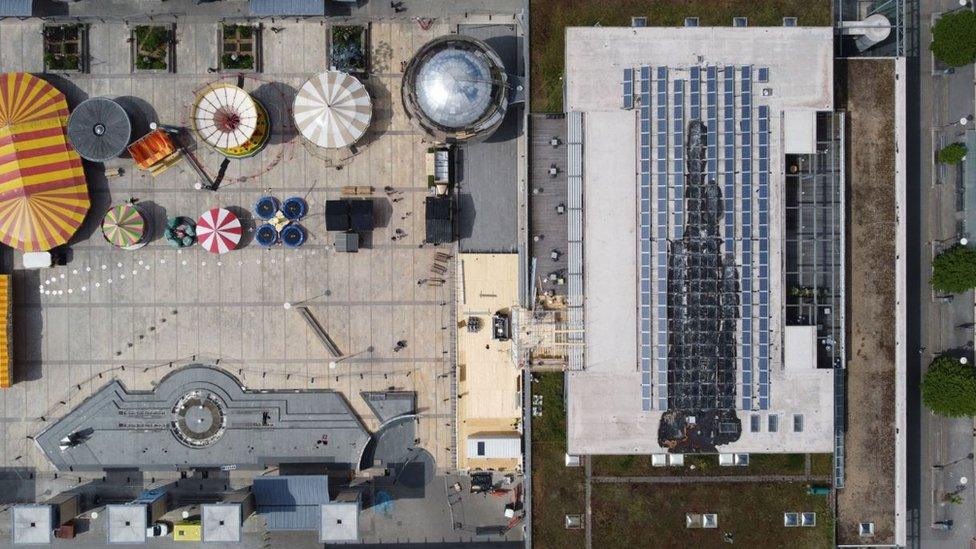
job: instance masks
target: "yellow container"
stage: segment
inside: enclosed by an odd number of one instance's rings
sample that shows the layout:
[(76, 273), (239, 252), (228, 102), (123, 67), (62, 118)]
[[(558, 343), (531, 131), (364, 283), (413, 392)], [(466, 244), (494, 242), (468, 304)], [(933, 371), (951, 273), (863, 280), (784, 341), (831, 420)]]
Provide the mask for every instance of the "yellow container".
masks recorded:
[(174, 527), (173, 539), (176, 541), (202, 541), (202, 528), (200, 523), (197, 521), (195, 522), (176, 523)]

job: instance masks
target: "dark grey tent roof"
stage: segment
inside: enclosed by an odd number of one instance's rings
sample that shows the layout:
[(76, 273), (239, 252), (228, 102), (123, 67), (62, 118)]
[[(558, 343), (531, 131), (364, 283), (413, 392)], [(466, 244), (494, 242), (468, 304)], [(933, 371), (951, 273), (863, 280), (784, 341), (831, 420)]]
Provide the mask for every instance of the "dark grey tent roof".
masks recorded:
[(329, 231), (344, 231), (349, 230), (350, 226), (349, 211), (349, 205), (348, 201), (342, 200), (328, 200), (325, 207), (326, 223), (326, 229)]
[(0, 17), (30, 17), (32, 14), (33, 0), (0, 0)]
[(261, 477), (254, 479), (252, 490), (254, 494), (258, 513), (265, 517), (268, 530), (319, 530), (320, 505), (329, 502), (328, 476), (322, 475), (300, 475), (295, 476)]
[(325, 16), (325, 0), (250, 0), (250, 14), (256, 16)]
[(359, 232), (366, 231), (372, 231), (374, 227), (373, 212), (373, 200), (366, 199), (362, 200), (350, 200), (350, 213), (352, 230)]
[(121, 105), (110, 99), (102, 97), (95, 97), (82, 102), (70, 113), (67, 131), (67, 137), (79, 155), (88, 160), (99, 162), (103, 162), (120, 155), (129, 144), (131, 136), (131, 125), (128, 115)]
[(425, 203), (426, 231), (426, 242), (434, 244), (446, 243), (453, 240), (453, 204), (450, 198), (446, 196), (440, 196), (438, 197), (427, 197)]

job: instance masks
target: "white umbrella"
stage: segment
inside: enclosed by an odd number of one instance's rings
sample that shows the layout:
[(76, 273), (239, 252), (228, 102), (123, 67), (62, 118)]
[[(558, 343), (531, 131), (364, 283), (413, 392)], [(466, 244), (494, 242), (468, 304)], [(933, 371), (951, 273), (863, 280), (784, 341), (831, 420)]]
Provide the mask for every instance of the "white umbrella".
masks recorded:
[(222, 149), (242, 146), (254, 133), (257, 125), (258, 112), (254, 100), (245, 90), (233, 85), (221, 83), (210, 85), (199, 94), (192, 113), (193, 126), (198, 135), (211, 146)]
[(368, 93), (360, 81), (351, 75), (337, 71), (327, 71), (311, 78), (303, 84), (294, 100), (293, 113), (296, 125), (304, 137), (317, 146), (327, 148), (338, 148), (351, 145), (362, 137), (370, 123), (372, 110), (371, 101)]

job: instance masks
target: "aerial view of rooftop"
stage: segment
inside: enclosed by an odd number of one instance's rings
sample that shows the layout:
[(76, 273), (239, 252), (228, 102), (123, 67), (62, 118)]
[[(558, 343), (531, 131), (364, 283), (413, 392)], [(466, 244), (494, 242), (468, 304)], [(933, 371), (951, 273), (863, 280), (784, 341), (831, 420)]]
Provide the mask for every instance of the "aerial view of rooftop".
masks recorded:
[(971, 0), (243, 0), (0, 0), (0, 406), (0, 547), (374, 547), (445, 548), (976, 547), (976, 153), (976, 14)]

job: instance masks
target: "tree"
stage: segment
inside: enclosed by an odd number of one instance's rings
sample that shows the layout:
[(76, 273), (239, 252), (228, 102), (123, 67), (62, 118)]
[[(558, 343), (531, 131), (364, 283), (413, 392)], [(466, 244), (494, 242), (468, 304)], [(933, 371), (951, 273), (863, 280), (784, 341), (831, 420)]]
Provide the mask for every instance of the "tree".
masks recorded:
[(969, 417), (976, 416), (976, 370), (973, 366), (961, 363), (957, 358), (942, 356), (935, 359), (930, 365), (922, 380), (921, 387), (923, 403), (935, 413), (946, 417)]
[(932, 35), (933, 39), (930, 45), (930, 49), (935, 57), (950, 67), (956, 67), (973, 63), (976, 58), (976, 13), (967, 9), (943, 15), (932, 28)]
[(936, 256), (932, 263), (933, 273), (930, 283), (936, 290), (949, 293), (961, 293), (976, 287), (976, 250), (967, 246), (955, 245)]
[(952, 143), (939, 150), (938, 155), (938, 160), (940, 163), (951, 164), (958, 164), (964, 159), (968, 151), (966, 145), (959, 143)]

